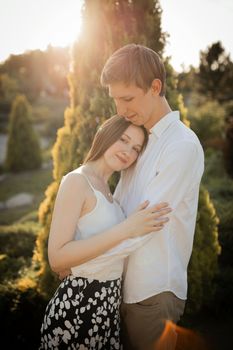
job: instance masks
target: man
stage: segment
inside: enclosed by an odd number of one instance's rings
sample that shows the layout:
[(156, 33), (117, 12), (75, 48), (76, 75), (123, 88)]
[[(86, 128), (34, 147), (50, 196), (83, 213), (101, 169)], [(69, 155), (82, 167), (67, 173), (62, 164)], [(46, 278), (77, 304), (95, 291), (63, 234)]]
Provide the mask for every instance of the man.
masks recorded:
[(147, 147), (134, 168), (123, 172), (115, 192), (115, 198), (119, 201), (127, 216), (144, 200), (149, 200), (151, 204), (163, 201), (167, 201), (173, 210), (170, 216), (170, 220), (164, 229), (154, 235), (147, 243), (132, 254), (128, 259), (125, 271), (123, 289), (122, 317), (124, 329), (124, 349), (134, 349), (143, 350), (156, 348), (171, 350), (175, 349), (176, 341), (175, 327), (171, 326), (169, 332), (164, 333), (166, 321), (172, 321), (171, 325), (176, 324), (183, 313), (187, 296), (187, 268), (192, 250), (198, 202), (199, 187), (204, 168), (204, 160), (203, 151), (197, 136), (179, 120), (179, 111), (172, 111), (165, 97), (165, 71), (163, 63), (157, 54), (149, 48), (134, 44), (129, 44), (119, 49), (107, 60), (101, 75), (101, 84), (108, 88), (110, 96), (114, 99), (118, 114), (136, 125), (144, 125), (150, 134)]

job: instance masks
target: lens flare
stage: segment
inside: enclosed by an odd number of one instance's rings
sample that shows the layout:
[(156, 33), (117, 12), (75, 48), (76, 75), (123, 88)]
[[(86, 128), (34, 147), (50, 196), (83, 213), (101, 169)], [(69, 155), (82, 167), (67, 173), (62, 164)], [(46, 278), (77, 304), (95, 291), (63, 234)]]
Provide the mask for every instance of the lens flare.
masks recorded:
[(174, 344), (174, 349), (179, 350), (211, 350), (210, 347), (200, 334), (196, 332), (186, 328), (178, 326), (171, 321), (166, 321), (164, 330), (158, 341), (153, 346), (153, 350), (165, 350), (170, 349), (171, 344)]

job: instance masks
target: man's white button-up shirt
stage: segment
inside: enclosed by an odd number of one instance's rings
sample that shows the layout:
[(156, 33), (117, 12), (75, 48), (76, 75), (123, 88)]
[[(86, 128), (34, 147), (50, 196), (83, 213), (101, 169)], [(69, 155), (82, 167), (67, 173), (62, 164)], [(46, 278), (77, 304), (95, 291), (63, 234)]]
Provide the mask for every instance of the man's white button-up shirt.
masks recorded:
[(134, 211), (137, 206), (145, 200), (149, 200), (151, 205), (164, 201), (169, 203), (173, 211), (169, 214), (170, 220), (161, 231), (153, 233), (148, 241), (129, 256), (127, 260), (124, 276), (123, 295), (125, 303), (133, 303), (138, 302), (164, 291), (172, 291), (178, 298), (187, 299), (187, 268), (192, 250), (198, 202), (199, 187), (204, 168), (204, 157), (203, 150), (197, 137), (194, 132), (180, 121), (179, 112), (175, 111), (169, 113), (158, 122), (150, 131), (149, 141), (147, 147), (138, 160), (134, 167), (123, 172), (114, 195), (124, 210), (127, 216)]

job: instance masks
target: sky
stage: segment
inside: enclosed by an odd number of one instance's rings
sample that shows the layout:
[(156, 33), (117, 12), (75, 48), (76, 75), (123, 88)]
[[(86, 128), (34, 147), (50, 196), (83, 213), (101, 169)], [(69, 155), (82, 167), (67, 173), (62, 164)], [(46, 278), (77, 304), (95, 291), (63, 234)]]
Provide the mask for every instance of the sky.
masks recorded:
[[(83, 0), (0, 0), (0, 61), (4, 60), (11, 54), (20, 54), (27, 50), (41, 49), (44, 50), (50, 44), (54, 46), (68, 46), (78, 37), (81, 26), (81, 16), (80, 12)], [(233, 0), (159, 0), (163, 11), (162, 18), (162, 29), (170, 35), (168, 39), (164, 55), (171, 56), (171, 62), (173, 66), (177, 71), (181, 71), (182, 67), (187, 68), (191, 65), (198, 66), (200, 50), (204, 50), (214, 42), (221, 41), (227, 53), (230, 53), (233, 60), (233, 41), (232, 37), (233, 27)]]
[(177, 71), (181, 70), (182, 64), (187, 68), (191, 65), (197, 67), (199, 64), (200, 50), (204, 50), (214, 42), (221, 41), (227, 53), (229, 53), (233, 60), (233, 0), (159, 0), (163, 11), (162, 18), (162, 29), (170, 34), (165, 50), (165, 54), (172, 57), (171, 62), (173, 66)]

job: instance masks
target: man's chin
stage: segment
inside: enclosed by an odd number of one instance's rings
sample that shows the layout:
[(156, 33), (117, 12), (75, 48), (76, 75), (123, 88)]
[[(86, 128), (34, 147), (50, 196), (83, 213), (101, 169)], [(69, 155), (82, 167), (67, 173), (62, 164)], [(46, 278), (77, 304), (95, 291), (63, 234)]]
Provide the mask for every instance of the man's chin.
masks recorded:
[(135, 115), (136, 116), (129, 117), (125, 117), (125, 120), (130, 122), (134, 125), (138, 126), (142, 126), (143, 124), (143, 122)]
[(136, 120), (133, 119), (129, 121), (134, 125), (138, 126), (142, 126), (143, 125), (142, 121), (135, 119)]

